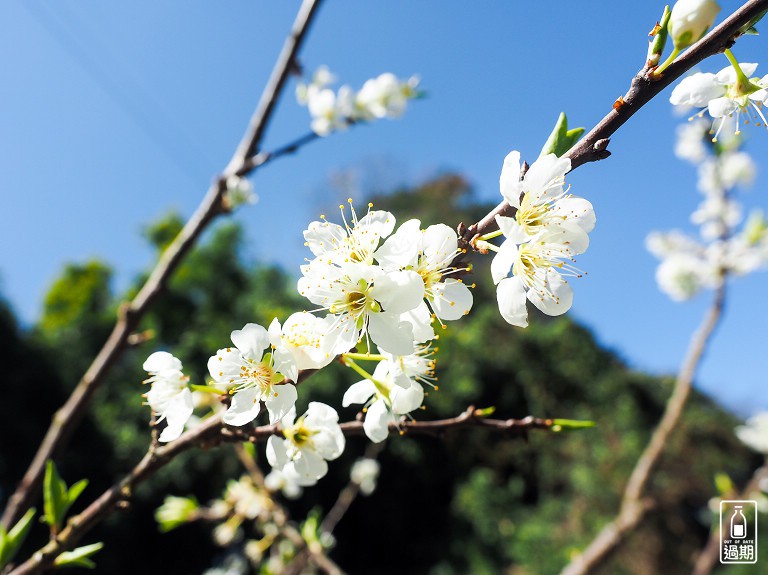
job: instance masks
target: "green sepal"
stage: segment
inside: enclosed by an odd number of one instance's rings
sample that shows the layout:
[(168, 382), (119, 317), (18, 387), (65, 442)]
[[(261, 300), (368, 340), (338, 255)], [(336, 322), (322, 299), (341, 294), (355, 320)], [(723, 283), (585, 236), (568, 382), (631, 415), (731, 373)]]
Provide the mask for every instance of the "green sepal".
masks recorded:
[(758, 22), (768, 13), (768, 9), (761, 11), (758, 15), (742, 26), (739, 30), (740, 34), (756, 35), (757, 31), (755, 27)]
[(541, 150), (539, 157), (553, 153), (559, 157), (566, 153), (578, 140), (584, 132), (584, 128), (576, 128), (569, 130), (566, 114), (563, 111), (559, 116), (554, 128)]
[(671, 11), (668, 4), (664, 9), (662, 17), (659, 22), (659, 30), (652, 40), (648, 55), (649, 55), (649, 60), (654, 57), (658, 60), (654, 63), (658, 64), (658, 61), (663, 53), (668, 37), (668, 23), (671, 16)]
[(591, 428), (596, 426), (596, 422), (588, 420), (553, 419), (551, 429), (556, 432)]
[(0, 524), (0, 569), (7, 565), (14, 557), (18, 550), (24, 542), (31, 528), (36, 511), (33, 507), (27, 511), (24, 515), (8, 533)]
[(750, 26), (750, 27), (742, 33), (745, 35), (759, 35), (758, 31), (754, 26)]
[(94, 554), (103, 548), (104, 544), (100, 542), (73, 549), (75, 550), (62, 553), (54, 560), (54, 567), (82, 567), (92, 569), (97, 565), (89, 558)]

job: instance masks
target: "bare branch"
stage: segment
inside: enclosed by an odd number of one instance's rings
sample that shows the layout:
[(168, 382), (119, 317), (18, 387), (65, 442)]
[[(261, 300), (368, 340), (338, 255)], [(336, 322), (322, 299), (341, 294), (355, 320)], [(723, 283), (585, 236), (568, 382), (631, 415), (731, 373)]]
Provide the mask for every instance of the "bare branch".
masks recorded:
[(670, 436), (676, 427), (691, 391), (693, 380), (703, 355), (722, 316), (725, 302), (725, 278), (721, 276), (721, 283), (717, 290), (713, 301), (697, 331), (693, 335), (686, 356), (676, 380), (672, 395), (668, 401), (662, 418), (644, 451), (636, 463), (625, 489), (619, 513), (577, 557), (562, 571), (560, 575), (586, 575), (607, 559), (610, 555), (622, 542), (627, 534), (634, 530), (652, 506), (652, 502), (646, 499), (644, 493), (652, 474), (658, 463)]
[(258, 149), (272, 114), (321, 0), (304, 0), (246, 133), (225, 170), (210, 187), (200, 205), (179, 234), (164, 252), (147, 280), (132, 302), (122, 305), (112, 333), (64, 405), (57, 412), (27, 471), (11, 497), (0, 521), (6, 528), (15, 522), (24, 510), (30, 506), (41, 485), (45, 464), (67, 441), (73, 430), (77, 427), (94, 392), (100, 386), (109, 370), (129, 344), (129, 338), (172, 274), (203, 232), (216, 217), (226, 211), (222, 202), (228, 178), (234, 175), (243, 176), (259, 165), (247, 165), (246, 160)]
[[(633, 77), (629, 90), (621, 99), (620, 106), (613, 103), (610, 111), (597, 125), (568, 151), (565, 156), (570, 158), (572, 170), (586, 163), (597, 161), (608, 157), (610, 153), (607, 149), (610, 137), (631, 117), (646, 104), (668, 86), (701, 61), (732, 46), (744, 25), (750, 22), (768, 8), (768, 0), (749, 0), (730, 16), (693, 45), (658, 77), (653, 76), (653, 68), (644, 67)], [(495, 215), (514, 216), (516, 210), (504, 200), (481, 220), (465, 229), (462, 238), (464, 247), (470, 247), (473, 236), (486, 234), (497, 229)]]

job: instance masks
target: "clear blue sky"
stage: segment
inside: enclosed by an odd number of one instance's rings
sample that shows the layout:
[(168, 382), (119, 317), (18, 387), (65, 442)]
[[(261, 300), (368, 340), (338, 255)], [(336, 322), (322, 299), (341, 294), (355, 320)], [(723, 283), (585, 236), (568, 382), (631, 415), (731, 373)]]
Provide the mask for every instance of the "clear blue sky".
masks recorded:
[[(3, 202), (0, 218), (0, 290), (27, 324), (38, 315), (45, 290), (66, 262), (100, 258), (115, 266), (118, 291), (153, 260), (139, 233), (143, 225), (173, 208), (189, 216), (216, 173), (224, 167), (243, 131), (298, 7), (298, 1), (185, 1), (109, 3), (92, 0), (11, 0), (0, 4), (0, 68), (3, 78), (0, 112), (0, 167)], [(573, 125), (593, 126), (611, 107), (645, 59), (646, 35), (662, 11), (662, 2), (622, 3), (620, 8), (598, 0), (579, 2), (475, 2), (326, 0), (301, 57), (308, 70), (324, 64), (353, 87), (386, 70), (405, 77), (419, 72), (430, 97), (413, 105), (402, 120), (382, 122), (334, 135), (262, 170), (253, 179), (261, 201), (237, 216), (246, 225), (253, 257), (279, 262), (297, 273), (305, 253), (300, 232), (325, 204), (335, 176), (363, 173), (368, 185), (382, 190), (399, 183), (417, 183), (447, 170), (465, 174), (482, 200), (499, 200), (498, 178), (503, 157), (513, 148), (534, 159), (559, 112), (566, 111)], [(575, 282), (574, 316), (595, 330), (599, 340), (619, 353), (633, 367), (658, 373), (674, 373), (707, 303), (707, 293), (686, 304), (673, 303), (658, 291), (654, 279), (655, 260), (643, 247), (650, 229), (691, 228), (687, 218), (698, 202), (695, 170), (672, 156), (676, 118), (665, 94), (642, 110), (613, 137), (610, 160), (582, 167), (567, 178), (574, 193), (592, 200), (599, 218), (589, 251), (578, 262), (590, 275)], [(700, 372), (699, 386), (745, 415), (768, 405), (764, 359), (768, 337), (768, 276), (735, 280), (725, 319)], [(294, 102), (292, 84), (267, 136), (267, 149), (307, 132), (309, 115)], [(734, 51), (745, 62), (766, 54), (763, 37), (739, 41)], [(757, 161), (765, 160), (768, 132), (753, 129), (747, 149)], [(747, 205), (768, 205), (764, 173), (746, 199)], [(722, 56), (701, 65), (704, 71), (717, 71), (728, 63)], [(725, 14), (739, 3), (722, 1)], [(768, 61), (757, 72), (768, 73)]]

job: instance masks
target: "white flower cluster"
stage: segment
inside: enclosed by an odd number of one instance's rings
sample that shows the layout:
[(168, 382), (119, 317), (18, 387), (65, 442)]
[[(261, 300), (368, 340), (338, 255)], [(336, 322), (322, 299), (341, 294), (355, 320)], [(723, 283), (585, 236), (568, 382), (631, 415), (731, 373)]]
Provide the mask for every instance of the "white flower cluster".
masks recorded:
[(704, 198), (691, 217), (691, 221), (699, 226), (700, 240), (679, 231), (651, 233), (646, 240), (647, 248), (662, 261), (657, 269), (656, 276), (660, 289), (676, 301), (688, 300), (704, 288), (717, 288), (724, 273), (744, 275), (768, 264), (768, 233), (761, 213), (753, 213), (738, 233), (736, 230), (743, 220), (741, 204), (733, 198), (732, 189), (751, 185), (755, 177), (756, 169), (751, 157), (738, 149), (738, 138), (733, 137), (714, 146), (706, 146), (706, 136), (710, 127), (706, 121), (699, 120), (679, 128), (675, 153), (681, 158), (698, 165), (699, 174), (698, 187)]
[(472, 291), (455, 275), (467, 269), (453, 264), (460, 253), (456, 231), (441, 223), (422, 230), (420, 220), (408, 220), (393, 233), (397, 221), (390, 212), (372, 210), (370, 203), (368, 212), (360, 219), (352, 206), (350, 222), (344, 215), (344, 206), (340, 206), (344, 227), (324, 220), (312, 222), (304, 233), (306, 244), (316, 257), (302, 268), (303, 277), (298, 282), (298, 291), (329, 315), (316, 321), (325, 322), (324, 346), (335, 355), (348, 352), (361, 341), (370, 353), (376, 344), (379, 354), (367, 354), (366, 359), (380, 361), (372, 375), (358, 367), (350, 357), (346, 363), (366, 378), (350, 388), (344, 396), (343, 405), (362, 404), (366, 406), (365, 432), (372, 441), (383, 441), (389, 433), (389, 424), (396, 425), (397, 418), (420, 407), (424, 393), (421, 383), (431, 384), (434, 368), (429, 342), (437, 337), (432, 325), (435, 318), (445, 328), (444, 321), (457, 320), (468, 313), (472, 305)]
[(510, 205), (517, 209), (515, 217), (496, 216), (500, 230), (506, 239), (498, 248), (484, 241), (478, 242), (478, 247), (491, 249), (497, 252), (491, 264), (491, 273), (497, 288), (497, 298), (502, 317), (510, 324), (523, 327), (528, 325), (526, 301), (530, 301), (545, 314), (554, 316), (563, 314), (570, 309), (573, 299), (572, 289), (564, 276), (580, 277), (582, 273), (572, 265), (574, 256), (585, 252), (589, 244), (588, 233), (594, 228), (596, 220), (592, 204), (585, 199), (571, 195), (565, 188), (565, 175), (571, 168), (570, 159), (550, 154), (541, 157), (522, 175), (519, 152), (513, 151), (505, 158), (500, 178), (500, 193)]
[(768, 455), (768, 412), (764, 411), (758, 413), (753, 416), (742, 426), (738, 426), (735, 430), (736, 435), (745, 445), (758, 452)]
[[(755, 72), (758, 65), (754, 63), (739, 63), (733, 60), (732, 64), (716, 73), (695, 73), (683, 79), (674, 89), (669, 100), (674, 106), (703, 108), (696, 116), (701, 117), (706, 110), (715, 121), (716, 129), (712, 131), (715, 142), (729, 119), (735, 117), (735, 134), (739, 135), (741, 125), (752, 122), (757, 126), (768, 126), (763, 109), (768, 99), (768, 76), (750, 78)], [(746, 117), (742, 122), (742, 113)]]
[(348, 85), (343, 85), (335, 93), (329, 86), (335, 82), (335, 78), (325, 66), (317, 70), (308, 84), (300, 83), (297, 87), (297, 99), (300, 104), (307, 106), (312, 118), (311, 128), (317, 135), (324, 136), (334, 131), (343, 129), (353, 123), (371, 121), (384, 118), (395, 118), (401, 116), (405, 110), (410, 99), (416, 98), (419, 94), (418, 89), (419, 79), (416, 75), (404, 81), (389, 73), (385, 73), (375, 78), (367, 80), (359, 91), (355, 93)]

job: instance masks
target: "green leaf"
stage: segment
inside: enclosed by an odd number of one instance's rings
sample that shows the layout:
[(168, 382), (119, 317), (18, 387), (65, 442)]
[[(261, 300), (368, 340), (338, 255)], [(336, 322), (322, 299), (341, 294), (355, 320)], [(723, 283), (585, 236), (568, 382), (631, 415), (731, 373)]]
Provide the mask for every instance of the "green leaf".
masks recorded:
[(44, 520), (50, 526), (52, 530), (56, 532), (60, 529), (63, 518), (66, 511), (67, 499), (67, 490), (65, 482), (60, 477), (55, 465), (52, 460), (48, 460), (46, 464), (46, 469), (44, 481)]
[(88, 479), (82, 479), (74, 484), (70, 487), (67, 493), (67, 502), (65, 512), (66, 513), (87, 486), (88, 484)]
[(719, 495), (725, 496), (734, 492), (735, 488), (733, 483), (730, 477), (725, 473), (720, 472), (716, 474), (714, 479), (716, 488)]
[(103, 543), (100, 542), (77, 548), (71, 551), (60, 554), (54, 562), (54, 567), (82, 567), (92, 569), (97, 565), (89, 558), (91, 556), (103, 548)]
[(552, 430), (558, 432), (568, 430), (573, 430), (591, 428), (596, 426), (596, 422), (588, 420), (553, 419)]
[(491, 406), (489, 407), (475, 410), (474, 414), (476, 418), (477, 417), (487, 417), (491, 415), (496, 411), (496, 407), (495, 406)]
[(4, 528), (0, 525), (0, 569), (11, 561), (25, 540), (33, 523), (36, 512), (37, 511), (33, 508), (28, 510), (25, 514), (7, 534)]
[(664, 9), (662, 16), (659, 22), (659, 30), (654, 37), (649, 48), (649, 60), (655, 57), (655, 64), (658, 64), (658, 61), (664, 50), (668, 36), (668, 23), (671, 16), (671, 12), (668, 4)]
[(559, 157), (566, 153), (578, 140), (584, 132), (584, 128), (576, 128), (569, 130), (566, 114), (563, 111), (559, 116), (554, 128), (544, 145), (540, 153), (540, 157), (549, 154), (553, 153)]

